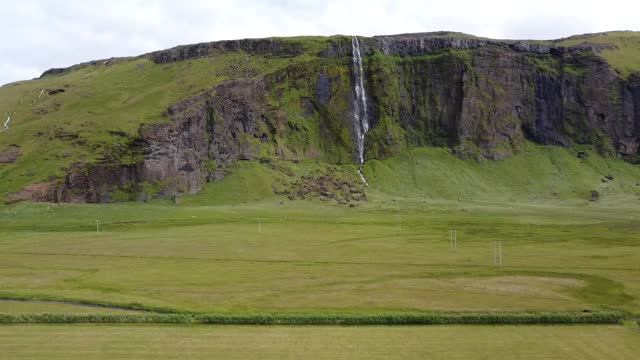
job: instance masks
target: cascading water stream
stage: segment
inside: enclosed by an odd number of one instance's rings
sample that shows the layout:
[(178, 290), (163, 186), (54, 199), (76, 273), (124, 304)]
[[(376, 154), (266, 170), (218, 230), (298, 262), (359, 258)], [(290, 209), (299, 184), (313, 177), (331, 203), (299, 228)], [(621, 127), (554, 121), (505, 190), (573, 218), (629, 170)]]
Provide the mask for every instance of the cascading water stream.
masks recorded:
[(4, 114), (7, 115), (7, 119), (4, 123), (4, 128), (2, 129), (0, 129), (0, 133), (5, 131), (9, 129), (9, 127), (8, 125), (11, 119), (11, 115), (6, 113)]
[(364, 85), (364, 75), (359, 40), (354, 36), (352, 39), (353, 69), (354, 79), (354, 91), (355, 95), (354, 100), (354, 125), (356, 137), (356, 142), (358, 153), (358, 173), (364, 183), (368, 186), (368, 183), (362, 172), (364, 161), (364, 145), (365, 135), (369, 129), (367, 109), (367, 100)]

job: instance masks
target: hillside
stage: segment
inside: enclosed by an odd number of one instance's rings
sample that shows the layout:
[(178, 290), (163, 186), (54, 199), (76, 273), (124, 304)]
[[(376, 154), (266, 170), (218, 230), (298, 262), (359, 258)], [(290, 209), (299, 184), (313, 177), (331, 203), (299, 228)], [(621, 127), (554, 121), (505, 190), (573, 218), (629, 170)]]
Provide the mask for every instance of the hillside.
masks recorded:
[[(354, 88), (356, 82), (353, 38), (344, 36), (253, 39), (187, 45), (129, 58), (112, 58), (45, 72), (41, 78), (8, 84), (0, 88), (0, 112), (5, 114), (6, 128), (0, 134), (0, 195), (5, 201), (102, 202), (140, 200), (200, 193), (183, 201), (225, 203), (215, 189), (227, 186), (250, 200), (272, 196), (296, 198), (321, 197), (347, 204), (364, 200), (364, 189), (357, 176), (358, 154), (362, 150), (365, 161), (363, 171), (374, 191), (409, 196), (521, 199), (590, 199), (592, 190), (602, 194), (637, 194), (640, 130), (640, 32), (615, 32), (583, 35), (548, 41), (491, 40), (458, 33), (440, 32), (359, 38), (358, 49), (362, 56), (362, 83), (367, 96), (362, 109)], [(357, 141), (360, 128), (353, 116), (361, 112), (367, 125), (361, 150)]]

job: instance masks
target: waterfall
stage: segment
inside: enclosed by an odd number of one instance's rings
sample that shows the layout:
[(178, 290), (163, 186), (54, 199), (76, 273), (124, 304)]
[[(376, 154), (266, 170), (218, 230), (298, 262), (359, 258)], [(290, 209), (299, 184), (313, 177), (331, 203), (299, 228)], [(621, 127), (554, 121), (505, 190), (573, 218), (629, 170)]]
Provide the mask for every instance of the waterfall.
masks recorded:
[(365, 135), (369, 129), (367, 109), (367, 100), (364, 85), (364, 75), (359, 40), (354, 36), (352, 40), (353, 73), (354, 77), (354, 125), (356, 137), (356, 142), (358, 153), (358, 173), (364, 183), (368, 186), (368, 183), (362, 172), (362, 170), (364, 163), (364, 145)]
[(1, 132), (5, 131), (9, 129), (8, 123), (9, 123), (11, 119), (11, 115), (6, 113), (4, 114), (7, 115), (7, 119), (4, 123), (4, 129), (1, 129), (0, 132)]

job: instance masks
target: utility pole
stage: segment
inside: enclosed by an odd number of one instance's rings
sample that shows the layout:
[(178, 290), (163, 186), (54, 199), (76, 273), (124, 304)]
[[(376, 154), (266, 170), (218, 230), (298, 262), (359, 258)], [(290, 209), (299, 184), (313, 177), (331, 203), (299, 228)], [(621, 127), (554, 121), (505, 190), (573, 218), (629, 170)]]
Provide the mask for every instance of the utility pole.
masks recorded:
[(261, 233), (261, 218), (258, 218), (258, 229), (259, 231), (257, 232)]
[(99, 220), (96, 220), (96, 234), (99, 234)]
[(450, 246), (452, 250), (456, 250), (457, 248), (457, 231), (455, 230), (450, 230)]

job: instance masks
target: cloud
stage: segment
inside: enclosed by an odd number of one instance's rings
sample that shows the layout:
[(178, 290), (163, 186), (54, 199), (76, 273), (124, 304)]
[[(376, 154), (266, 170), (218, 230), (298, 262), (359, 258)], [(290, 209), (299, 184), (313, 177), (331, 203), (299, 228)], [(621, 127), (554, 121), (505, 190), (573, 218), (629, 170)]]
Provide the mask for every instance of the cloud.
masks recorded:
[(3, 16), (3, 28), (0, 32), (0, 84), (35, 77), (48, 68), (69, 66), (76, 63), (115, 56), (136, 55), (181, 44), (251, 37), (348, 34), (369, 35), (444, 30), (460, 31), (486, 37), (505, 38), (549, 39), (581, 33), (622, 29), (640, 30), (637, 16), (640, 6), (625, 0), (594, 1), (588, 0), (553, 1), (549, 0), (525, 1), (483, 1), (461, 0), (454, 1), (384, 0), (328, 0), (324, 1), (294, 0), (249, 1), (215, 0), (170, 1), (166, 0), (119, 0), (103, 1), (81, 0), (53, 1), (22, 0), (18, 2), (0, 0)]

